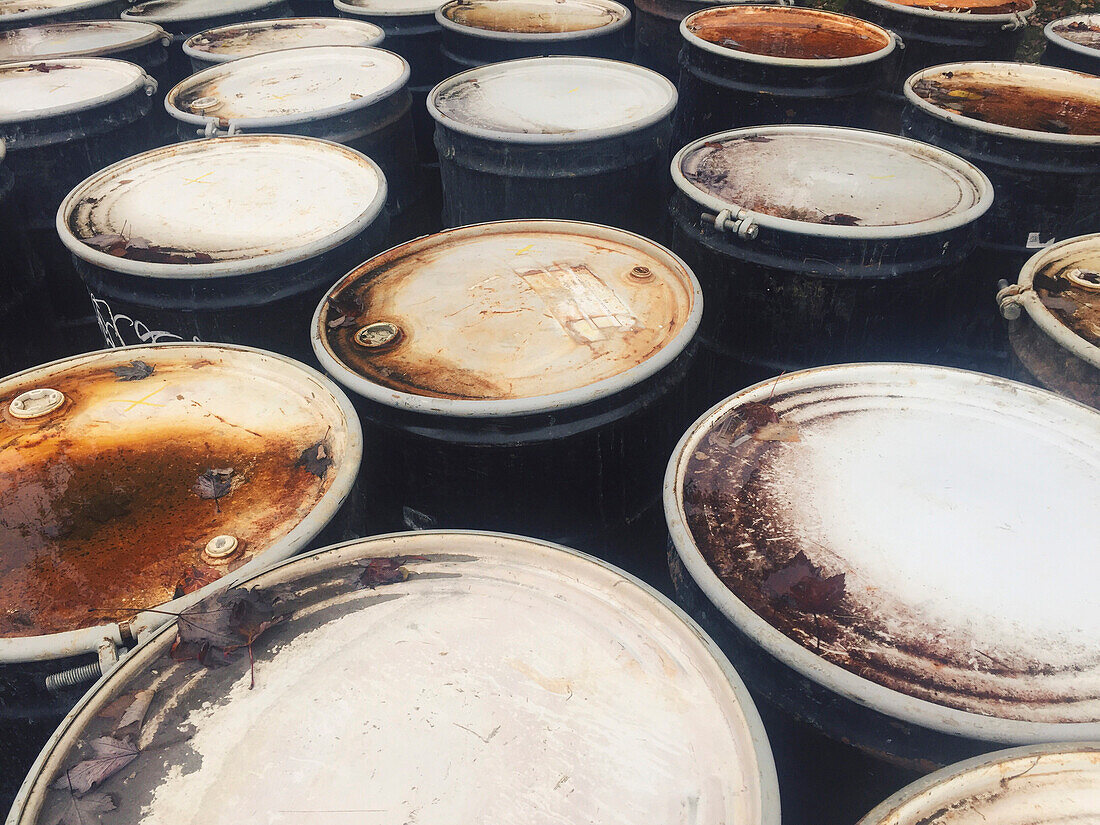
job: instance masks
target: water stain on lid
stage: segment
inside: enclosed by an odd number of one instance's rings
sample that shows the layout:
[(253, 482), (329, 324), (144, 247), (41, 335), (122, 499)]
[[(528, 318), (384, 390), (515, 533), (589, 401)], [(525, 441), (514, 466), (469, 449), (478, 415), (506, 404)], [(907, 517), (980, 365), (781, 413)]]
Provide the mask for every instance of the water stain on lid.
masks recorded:
[(619, 23), (627, 18), (627, 10), (619, 4), (608, 0), (453, 0), (441, 7), (440, 12), (447, 19), (461, 26), (489, 31), (532, 34), (554, 34), (590, 31)]

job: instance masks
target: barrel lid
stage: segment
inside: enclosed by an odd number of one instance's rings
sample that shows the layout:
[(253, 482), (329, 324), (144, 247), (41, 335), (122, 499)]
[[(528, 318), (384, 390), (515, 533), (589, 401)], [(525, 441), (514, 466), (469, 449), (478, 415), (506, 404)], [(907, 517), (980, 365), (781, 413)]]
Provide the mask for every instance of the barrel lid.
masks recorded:
[(402, 16), (431, 15), (447, 0), (334, 0), (335, 9), (344, 13), (368, 16)]
[(105, 55), (150, 44), (168, 37), (166, 32), (154, 24), (115, 20), (96, 20), (52, 23), (4, 31), (0, 31), (0, 62), (6, 62), (50, 58)]
[[(106, 350), (73, 357), (21, 372), (0, 381), (0, 426), (4, 443), (0, 464), (0, 661), (58, 657), (94, 649), (105, 634), (100, 630), (85, 648), (73, 649), (71, 633), (121, 620), (174, 599), (232, 572), (249, 573), (302, 549), (332, 517), (355, 481), (361, 454), (360, 427), (347, 397), (322, 375), (292, 360), (250, 348), (224, 345), (163, 344)], [(204, 560), (202, 551), (211, 538), (228, 534), (238, 539), (239, 552), (219, 562)]]
[(237, 275), (269, 270), (310, 259), (355, 237), (376, 219), (386, 200), (386, 178), (375, 162), (348, 147), (313, 138), (285, 135), (241, 135), (167, 145), (126, 159), (90, 176), (67, 195), (58, 212), (57, 229), (63, 243), (78, 257), (109, 270), (146, 277), (190, 278)]
[(468, 35), (493, 39), (514, 40), (575, 40), (593, 36), (603, 36), (626, 26), (631, 14), (627, 7), (613, 0), (451, 0), (436, 10), (436, 18), (443, 27)]
[(672, 253), (649, 240), (618, 229), (570, 221), (530, 220), (491, 223), (449, 230), (410, 241), (372, 258), (339, 281), (320, 303), (313, 322), (313, 347), (324, 368), (347, 388), (378, 403), (419, 412), (457, 416), (505, 416), (547, 412), (588, 403), (632, 387), (674, 360), (693, 338), (703, 309), (700, 288), (690, 269)]
[(966, 62), (941, 65), (915, 73), (907, 79), (903, 89), (908, 102), (925, 113), (976, 131), (1040, 142), (1100, 146), (1100, 78), (1064, 69), (1031, 64), (999, 62)]
[(40, 20), (53, 18), (59, 15), (77, 13), (94, 8), (111, 4), (115, 0), (0, 0), (0, 21), (5, 26), (15, 27), (33, 25)]
[(747, 215), (763, 228), (816, 236), (848, 238), (892, 238), (930, 234), (964, 226), (977, 220), (992, 205), (993, 191), (987, 176), (970, 163), (950, 153), (917, 141), (877, 132), (825, 126), (764, 126), (739, 129), (704, 137), (683, 147), (671, 162), (674, 183), (688, 198), (709, 209)]
[(252, 12), (280, 5), (285, 0), (151, 0), (133, 6), (122, 12), (121, 19), (132, 20), (140, 20), (157, 23), (175, 24)]
[(221, 62), (284, 49), (318, 46), (377, 46), (384, 40), (384, 31), (370, 22), (341, 18), (316, 18), (293, 18), (253, 21), (229, 25), (207, 30), (194, 35), (184, 42), (183, 51), (206, 61)]
[(1031, 825), (1054, 825), (1058, 823), (1090, 823), (1100, 821), (1100, 742), (1077, 744), (1052, 744), (1011, 749), (988, 754), (953, 765), (931, 774), (904, 788), (861, 819), (859, 825), (987, 825), (991, 823), (1027, 823)]
[[(748, 692), (723, 655), (692, 621), (650, 587), (590, 557), (531, 539), (487, 533), (423, 532), (363, 539), (283, 564), (249, 581), (252, 602), (269, 605), (275, 623), (223, 666), (209, 669), (170, 657), (177, 628), (170, 626), (130, 655), (82, 701), (15, 804), (22, 824), (54, 822), (72, 795), (48, 786), (83, 756), (90, 742), (123, 724), (104, 717), (110, 701), (124, 708), (139, 696), (150, 700), (143, 721), (130, 728), (142, 751), (127, 767), (102, 781), (97, 792), (110, 795), (120, 821), (227, 824), (241, 819), (272, 822), (301, 821), (302, 812), (382, 811), (401, 822), (581, 822), (642, 821), (779, 825), (777, 783), (764, 729)], [(259, 764), (275, 759), (288, 761), (284, 769), (256, 770)]]
[(445, 127), (478, 137), (515, 143), (563, 143), (607, 138), (643, 129), (671, 116), (677, 99), (675, 86), (658, 73), (632, 64), (598, 58), (576, 57), (538, 57), (496, 63), (467, 70), (440, 83), (428, 94), (428, 109), (433, 118)]
[(836, 67), (859, 64), (882, 59), (896, 49), (896, 38), (886, 29), (858, 18), (826, 11), (791, 6), (733, 5), (698, 11), (685, 18), (680, 25), (681, 36), (688, 43), (707, 52), (728, 58), (775, 65)]
[(20, 123), (66, 115), (91, 109), (123, 99), (143, 88), (151, 95), (155, 92), (155, 84), (140, 67), (123, 61), (104, 58), (61, 58), (45, 62), (23, 62), (0, 65), (0, 125)]
[(1093, 529), (1100, 515), (1100, 412), (1037, 388), (978, 373), (907, 364), (855, 364), (805, 370), (755, 385), (716, 405), (694, 424), (677, 447), (665, 478), (665, 507), (675, 548), (710, 600), (738, 629), (792, 669), (832, 691), (894, 718), (942, 732), (986, 741), (1023, 742), (1095, 738), (1100, 734), (1100, 599), (1094, 585), (1100, 570)]
[(287, 124), (338, 116), (368, 107), (400, 90), (408, 81), (410, 69), (403, 57), (382, 49), (357, 46), (314, 46), (259, 54), (223, 63), (196, 73), (177, 84), (166, 96), (165, 107), (171, 115), (184, 121), (202, 123), (214, 119), (224, 127), (233, 124), (243, 128), (273, 128)]
[(862, 0), (868, 4), (893, 11), (915, 16), (930, 17), (979, 25), (983, 24), (994, 25), (1007, 23), (1015, 27), (1026, 25), (1026, 18), (1036, 11), (1036, 0)]
[(1062, 47), (1088, 56), (1095, 59), (1100, 51), (1100, 13), (1076, 15), (1052, 21), (1046, 25), (1044, 32), (1047, 39), (1057, 42)]

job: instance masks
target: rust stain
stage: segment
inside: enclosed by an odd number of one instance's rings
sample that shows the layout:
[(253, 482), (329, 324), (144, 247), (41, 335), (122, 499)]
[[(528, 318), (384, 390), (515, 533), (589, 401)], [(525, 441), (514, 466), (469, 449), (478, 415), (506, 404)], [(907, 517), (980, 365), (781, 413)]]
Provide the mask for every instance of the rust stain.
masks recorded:
[(689, 28), (691, 32), (705, 41), (733, 50), (774, 57), (801, 59), (837, 59), (866, 55), (886, 48), (891, 42), (889, 35), (877, 26), (846, 16), (793, 7), (746, 6), (716, 9), (693, 16)]
[(1100, 23), (1094, 23), (1084, 20), (1076, 20), (1074, 21), (1063, 21), (1055, 23), (1052, 28), (1053, 32), (1067, 40), (1088, 48), (1100, 50)]
[(622, 19), (622, 15), (615, 9), (585, 2), (535, 3), (522, 0), (459, 0), (443, 8), (443, 14), (457, 24), (483, 30), (516, 33), (541, 34), (556, 34), (591, 30), (614, 24)]

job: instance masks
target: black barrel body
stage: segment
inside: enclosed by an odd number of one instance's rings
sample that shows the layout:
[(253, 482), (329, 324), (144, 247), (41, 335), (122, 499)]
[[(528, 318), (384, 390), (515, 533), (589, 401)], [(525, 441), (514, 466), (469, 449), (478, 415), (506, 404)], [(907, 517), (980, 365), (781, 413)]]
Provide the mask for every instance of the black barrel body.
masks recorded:
[(441, 53), (445, 61), (447, 76), (475, 67), (519, 58), (558, 55), (572, 55), (624, 60), (630, 57), (630, 50), (621, 28), (617, 28), (604, 34), (581, 32), (584, 36), (572, 38), (562, 36), (540, 39), (533, 37), (510, 39), (480, 36), (475, 29), (442, 28)]

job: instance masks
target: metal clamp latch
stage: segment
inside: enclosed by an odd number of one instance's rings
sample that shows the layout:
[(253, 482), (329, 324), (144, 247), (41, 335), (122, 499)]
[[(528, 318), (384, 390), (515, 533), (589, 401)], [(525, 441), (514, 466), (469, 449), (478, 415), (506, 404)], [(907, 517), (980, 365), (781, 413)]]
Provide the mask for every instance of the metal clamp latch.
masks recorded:
[(724, 209), (716, 214), (702, 213), (700, 219), (705, 222), (712, 223), (717, 231), (731, 233), (745, 239), (755, 239), (758, 235), (759, 228), (754, 222), (751, 213), (744, 209), (739, 209), (735, 216), (729, 209)]
[(227, 136), (232, 136), (240, 134), (240, 130), (236, 123), (230, 122), (227, 129), (223, 131), (218, 128), (218, 119), (209, 119), (206, 123), (205, 128), (197, 131), (197, 135), (208, 138)]
[(97, 648), (98, 661), (93, 663), (69, 669), (46, 677), (45, 686), (49, 692), (56, 693), (69, 688), (73, 688), (88, 682), (96, 680), (112, 671), (119, 661), (118, 648), (114, 642), (105, 638)]
[(1011, 21), (1002, 25), (1002, 30), (1009, 31), (1017, 30), (1026, 26), (1027, 22), (1026, 17), (1019, 11), (1011, 12)]
[(1002, 278), (998, 283), (998, 291), (996, 295), (996, 302), (1002, 317), (1010, 321), (1018, 319), (1022, 312), (1022, 303), (1021, 296), (1026, 292), (1030, 291), (1030, 288), (1022, 287), (1018, 284), (1010, 284)]

